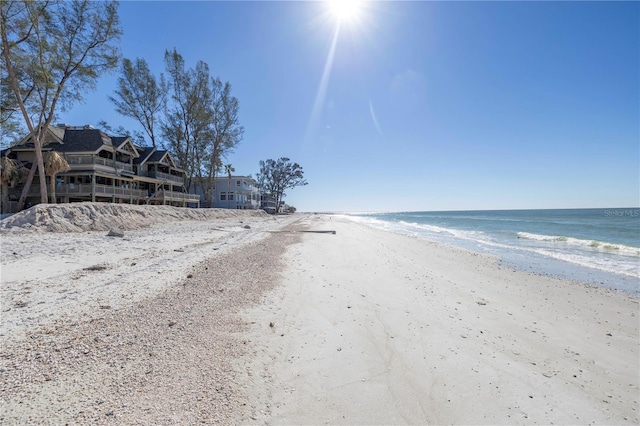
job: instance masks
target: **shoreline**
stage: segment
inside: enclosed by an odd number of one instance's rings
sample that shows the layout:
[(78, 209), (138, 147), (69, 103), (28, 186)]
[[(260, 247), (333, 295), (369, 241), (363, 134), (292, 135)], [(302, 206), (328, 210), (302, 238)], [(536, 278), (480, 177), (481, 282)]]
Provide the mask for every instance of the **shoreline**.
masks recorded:
[[(30, 243), (19, 249), (27, 265), (58, 253), (58, 260), (79, 254), (68, 250), (82, 240), (84, 264), (62, 263), (61, 270), (42, 264), (44, 278), (30, 283), (18, 280), (9, 288), (3, 284), (3, 342), (0, 355), (2, 423), (69, 422), (79, 424), (166, 424), (208, 422), (219, 424), (532, 424), (637, 424), (639, 379), (638, 332), (638, 299), (615, 291), (509, 269), (491, 257), (450, 246), (379, 230), (331, 216), (297, 214), (287, 218), (238, 218), (214, 221), (165, 223), (128, 233), (126, 239), (108, 239), (104, 232), (75, 234), (29, 234)], [(83, 271), (101, 253), (121, 253), (125, 263), (99, 271)], [(129, 258), (134, 251), (152, 241), (162, 241), (167, 247), (150, 251), (148, 258)], [(6, 312), (7, 294), (28, 304)], [(4, 325), (31, 315), (33, 319), (8, 333)], [(77, 287), (49, 299), (66, 282)], [(336, 230), (336, 234), (290, 232), (302, 230)], [(151, 285), (160, 276), (160, 287)]]
[[(575, 281), (623, 292), (640, 299), (639, 274), (636, 261), (635, 272), (607, 270), (582, 263), (576, 263), (559, 257), (553, 251), (542, 253), (539, 248), (530, 248), (517, 245), (512, 245), (506, 241), (500, 242), (485, 238), (463, 238), (456, 235), (457, 232), (467, 232), (456, 228), (442, 228), (443, 234), (426, 233), (406, 226), (398, 226), (393, 222), (386, 222), (377, 220), (371, 221), (367, 220), (367, 216), (341, 214), (337, 216), (377, 229), (417, 238), (471, 251), (479, 254), (495, 256), (499, 258), (503, 266), (524, 272), (538, 274), (563, 280)], [(640, 253), (640, 248), (625, 245), (620, 242), (619, 246)], [(544, 236), (548, 238), (561, 238), (576, 239), (574, 237)], [(587, 211), (600, 209), (582, 209)], [(417, 226), (421, 224), (406, 224)], [(595, 240), (591, 243), (600, 243)]]
[[(371, 228), (343, 219), (316, 216), (311, 218), (311, 226), (337, 230), (335, 237), (303, 236), (303, 243), (289, 247), (286, 256), (288, 266), (283, 284), (270, 293), (266, 302), (247, 313), (247, 320), (256, 324), (251, 335), (257, 354), (246, 378), (254, 404), (240, 421), (273, 424), (554, 424), (636, 424), (638, 420), (638, 386), (639, 376), (637, 298), (604, 288), (522, 272), (503, 266), (494, 258), (461, 249)], [(276, 325), (272, 331), (263, 326), (267, 318)]]

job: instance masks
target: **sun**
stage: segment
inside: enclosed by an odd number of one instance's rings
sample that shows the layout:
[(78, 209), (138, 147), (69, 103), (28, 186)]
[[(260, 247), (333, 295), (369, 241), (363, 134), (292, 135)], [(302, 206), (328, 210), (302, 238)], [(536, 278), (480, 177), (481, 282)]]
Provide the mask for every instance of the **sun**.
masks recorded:
[(362, 1), (354, 0), (328, 0), (330, 10), (333, 15), (340, 21), (348, 21), (353, 20), (357, 18), (360, 12), (361, 6)]

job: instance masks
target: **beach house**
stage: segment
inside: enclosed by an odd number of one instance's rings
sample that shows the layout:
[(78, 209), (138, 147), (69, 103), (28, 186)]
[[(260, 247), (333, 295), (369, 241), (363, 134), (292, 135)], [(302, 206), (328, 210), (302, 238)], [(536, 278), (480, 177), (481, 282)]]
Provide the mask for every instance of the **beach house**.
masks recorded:
[[(86, 201), (139, 204), (157, 204), (187, 207), (200, 207), (200, 196), (189, 194), (185, 189), (185, 172), (167, 151), (151, 147), (138, 147), (129, 136), (111, 136), (91, 126), (80, 126), (58, 125), (47, 128), (42, 149), (44, 155), (50, 152), (57, 152), (69, 164), (69, 169), (55, 174), (55, 190), (56, 202), (65, 203)], [(35, 152), (32, 137), (28, 135), (3, 152), (3, 156), (13, 160), (18, 167), (31, 168), (35, 160)], [(14, 212), (25, 182), (17, 181), (3, 186), (3, 212)], [(40, 202), (39, 177), (37, 173), (28, 191), (27, 206)], [(51, 176), (46, 176), (48, 187)]]
[(277, 206), (276, 198), (272, 195), (268, 194), (261, 194), (260, 201), (261, 199), (261, 204), (260, 208), (270, 214), (278, 213), (281, 210)]
[(260, 194), (256, 180), (249, 176), (238, 176), (224, 177), (222, 176), (215, 179), (213, 190), (214, 207), (225, 208), (248, 210), (257, 210), (260, 206)]

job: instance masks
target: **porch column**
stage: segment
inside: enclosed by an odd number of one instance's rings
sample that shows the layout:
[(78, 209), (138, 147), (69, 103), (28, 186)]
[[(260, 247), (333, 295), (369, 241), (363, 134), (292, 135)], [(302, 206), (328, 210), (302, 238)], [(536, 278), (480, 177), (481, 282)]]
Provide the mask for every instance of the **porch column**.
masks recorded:
[(91, 194), (92, 202), (96, 202), (95, 191), (96, 193), (96, 176), (97, 175), (93, 174), (91, 176)]

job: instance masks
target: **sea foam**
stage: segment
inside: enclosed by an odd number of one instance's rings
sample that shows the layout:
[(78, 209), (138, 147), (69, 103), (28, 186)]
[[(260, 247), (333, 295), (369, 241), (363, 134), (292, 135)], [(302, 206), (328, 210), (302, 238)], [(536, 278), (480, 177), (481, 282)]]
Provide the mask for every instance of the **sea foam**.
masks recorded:
[(556, 244), (565, 244), (570, 246), (574, 246), (586, 249), (603, 252), (614, 252), (621, 255), (627, 256), (640, 257), (640, 248), (619, 244), (594, 240), (587, 240), (563, 236), (558, 236), (542, 235), (523, 232), (517, 232), (518, 238), (520, 238)]

